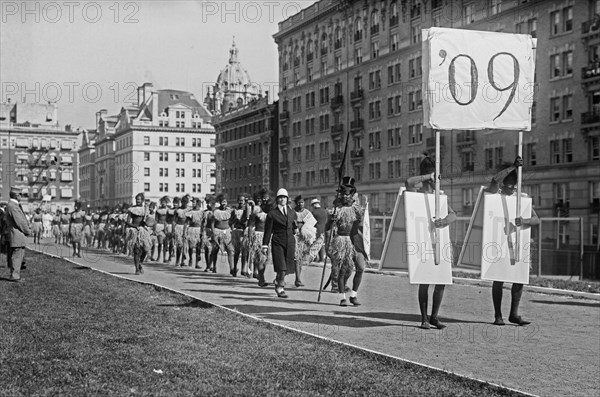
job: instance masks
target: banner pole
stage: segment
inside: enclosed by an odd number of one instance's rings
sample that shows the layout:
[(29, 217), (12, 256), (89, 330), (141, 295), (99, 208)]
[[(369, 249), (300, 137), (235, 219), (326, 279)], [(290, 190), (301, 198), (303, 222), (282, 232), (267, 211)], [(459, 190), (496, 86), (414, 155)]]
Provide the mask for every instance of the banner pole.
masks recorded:
[[(435, 131), (435, 219), (438, 220), (440, 216), (440, 151), (440, 132), (437, 128)], [(435, 265), (439, 265), (441, 261), (440, 234), (437, 228), (434, 228), (435, 232)]]
[[(522, 171), (522, 167), (517, 167), (517, 196), (516, 213), (516, 217), (521, 217), (521, 205)], [(516, 228), (516, 240), (515, 259), (516, 263), (520, 261), (520, 252), (521, 246), (520, 231), (521, 229), (518, 225)], [(518, 141), (518, 156), (522, 158), (523, 132), (522, 130), (519, 130)]]

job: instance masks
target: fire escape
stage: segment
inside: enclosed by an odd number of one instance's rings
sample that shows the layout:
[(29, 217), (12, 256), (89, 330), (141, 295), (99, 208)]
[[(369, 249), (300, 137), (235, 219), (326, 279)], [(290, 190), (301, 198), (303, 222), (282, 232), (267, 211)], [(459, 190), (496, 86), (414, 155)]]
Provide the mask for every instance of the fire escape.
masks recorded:
[(49, 180), (48, 175), (48, 169), (51, 163), (48, 161), (47, 154), (50, 148), (42, 146), (38, 147), (31, 145), (28, 150), (30, 155), (29, 164), (29, 172), (28, 183), (32, 190), (29, 196), (29, 201), (37, 201), (42, 199), (42, 188), (48, 185)]

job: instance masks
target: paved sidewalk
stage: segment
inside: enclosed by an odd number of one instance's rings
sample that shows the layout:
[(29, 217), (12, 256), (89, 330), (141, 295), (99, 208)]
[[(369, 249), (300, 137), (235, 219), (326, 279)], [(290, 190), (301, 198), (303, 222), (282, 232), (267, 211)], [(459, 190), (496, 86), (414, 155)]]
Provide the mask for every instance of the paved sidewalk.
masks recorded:
[[(83, 258), (70, 258), (71, 248), (47, 243), (37, 247), (40, 251), (68, 258), (77, 263), (121, 277), (155, 284), (272, 322), (338, 341), (534, 394), (545, 395), (600, 395), (600, 305), (599, 301), (525, 292), (521, 305), (521, 315), (534, 322), (528, 327), (518, 327), (508, 323), (503, 327), (492, 326), (493, 314), (490, 287), (458, 283), (447, 287), (440, 317), (449, 326), (444, 330), (421, 330), (417, 299), (417, 286), (409, 285), (407, 276), (393, 276), (369, 272), (364, 275), (359, 295), (362, 306), (340, 307), (337, 293), (323, 292), (321, 302), (317, 303), (318, 289), (322, 268), (311, 266), (303, 270), (304, 288), (287, 287), (288, 299), (277, 298), (273, 287), (258, 288), (256, 280), (229, 276), (225, 258), (220, 258), (216, 274), (154, 262), (147, 264), (143, 275), (135, 277), (132, 259), (95, 250), (82, 250)], [(506, 322), (510, 304), (510, 291), (505, 289), (503, 307)], [(270, 267), (266, 275), (268, 281), (275, 278)], [(288, 285), (293, 285), (293, 276), (288, 276)]]

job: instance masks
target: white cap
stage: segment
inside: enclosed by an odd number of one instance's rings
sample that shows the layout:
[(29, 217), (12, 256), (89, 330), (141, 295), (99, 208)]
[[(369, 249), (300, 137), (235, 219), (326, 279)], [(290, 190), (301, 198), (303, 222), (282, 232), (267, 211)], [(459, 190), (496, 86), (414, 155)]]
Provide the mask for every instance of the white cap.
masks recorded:
[(315, 198), (311, 201), (311, 205), (318, 204), (320, 203), (320, 200), (317, 198)]
[(277, 195), (276, 197), (282, 196), (289, 197), (287, 190), (283, 188), (281, 188), (277, 191)]

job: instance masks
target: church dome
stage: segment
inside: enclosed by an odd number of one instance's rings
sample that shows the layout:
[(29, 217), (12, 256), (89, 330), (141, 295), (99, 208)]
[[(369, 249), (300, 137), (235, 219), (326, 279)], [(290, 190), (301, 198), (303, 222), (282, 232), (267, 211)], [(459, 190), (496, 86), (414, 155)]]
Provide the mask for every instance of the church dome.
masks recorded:
[(233, 43), (230, 52), (229, 64), (220, 72), (215, 85), (215, 91), (219, 91), (225, 93), (239, 93), (258, 94), (257, 86), (253, 84), (249, 74), (242, 66), (239, 61), (238, 52), (239, 51), (234, 42)]

